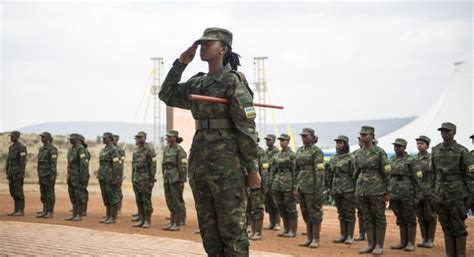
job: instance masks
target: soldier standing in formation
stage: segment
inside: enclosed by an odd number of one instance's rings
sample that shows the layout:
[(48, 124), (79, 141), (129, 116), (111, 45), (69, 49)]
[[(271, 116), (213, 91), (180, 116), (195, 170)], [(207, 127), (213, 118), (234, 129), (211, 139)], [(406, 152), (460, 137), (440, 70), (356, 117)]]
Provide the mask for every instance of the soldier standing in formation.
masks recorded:
[(276, 136), (272, 134), (268, 134), (265, 138), (265, 140), (267, 147), (265, 151), (264, 161), (262, 165), (263, 168), (266, 173), (267, 180), (266, 183), (267, 192), (266, 190), (264, 205), (265, 203), (265, 211), (269, 214), (269, 218), (270, 224), (265, 228), (270, 230), (279, 231), (280, 229), (280, 216), (271, 190), (273, 178), (273, 174), (271, 173), (271, 169), (270, 165), (275, 154), (279, 152), (278, 148), (274, 146), (276, 140)]
[(121, 212), (123, 197), (122, 184), (123, 186), (123, 176), (125, 160), (125, 152), (123, 148), (118, 145), (119, 139), (120, 138), (119, 135), (115, 135), (114, 133), (113, 138), (113, 142), (116, 147), (120, 157), (119, 167), (120, 169), (120, 179), (119, 184), (117, 189), (118, 191), (120, 200), (118, 204), (118, 214), (122, 213)]
[(24, 216), (25, 198), (23, 188), (25, 173), (27, 150), (25, 146), (19, 141), (20, 136), (20, 132), (16, 131), (10, 132), (10, 140), (12, 143), (9, 148), (6, 165), (6, 169), (7, 177), (9, 184), (9, 188), (10, 194), (14, 200), (14, 211), (7, 216)]
[(356, 166), (354, 157), (350, 152), (348, 136), (340, 135), (335, 139), (336, 145), (336, 153), (330, 162), (328, 172), (328, 187), (330, 192), (334, 197), (338, 213), (340, 228), (340, 237), (332, 241), (335, 243), (339, 243), (352, 244), (355, 225), (355, 214), (356, 202), (354, 198), (355, 184), (354, 176)]
[(433, 203), (433, 188), (435, 176), (434, 171), (430, 169), (430, 160), (431, 156), (428, 152), (431, 140), (426, 136), (423, 135), (416, 138), (418, 153), (415, 160), (417, 172), (421, 171), (422, 176), (421, 177), (420, 187), (421, 195), (420, 201), (416, 207), (417, 216), (422, 238), (422, 242), (417, 244), (418, 247), (430, 248), (434, 248), (434, 241), (437, 223), (437, 217), (436, 210)]
[(391, 165), (390, 180), (391, 196), (390, 205), (396, 217), (396, 223), (399, 227), (400, 235), (400, 241), (397, 245), (390, 246), (391, 249), (409, 251), (415, 251), (416, 223), (416, 212), (415, 208), (419, 201), (420, 197), (420, 191), (419, 180), (422, 176), (422, 172), (415, 167), (415, 158), (409, 155), (405, 150), (407, 145), (407, 140), (398, 137), (393, 144), (395, 155), (390, 160)]
[(166, 138), (167, 144), (164, 150), (162, 162), (163, 182), (166, 204), (171, 214), (170, 217), (170, 223), (162, 227), (163, 230), (175, 231), (179, 232), (183, 217), (184, 207), (183, 192), (187, 174), (187, 155), (183, 148), (179, 144), (184, 140), (179, 135), (178, 131), (171, 130), (167, 133)]
[(383, 254), (383, 250), (386, 228), (385, 203), (391, 199), (388, 173), (392, 170), (384, 150), (373, 143), (375, 136), (373, 127), (363, 126), (360, 133), (361, 142), (365, 145), (355, 154), (356, 162), (356, 195), (361, 206), (368, 242), (368, 246), (358, 251), (362, 254), (372, 253), (374, 255), (379, 255)]
[(316, 139), (314, 130), (310, 128), (304, 128), (301, 134), (300, 133), (304, 145), (298, 149), (295, 156), (295, 172), (297, 175), (296, 187), (293, 193), (298, 196), (301, 210), (307, 229), (307, 240), (299, 245), (311, 248), (319, 248), (320, 242), (321, 223), (323, 219), (323, 211), (322, 207), (324, 198), (323, 193), (325, 189), (325, 176), (324, 155), (320, 148), (315, 145)]
[(67, 167), (67, 176), (68, 190), (70, 199), (73, 206), (73, 211), (71, 216), (65, 219), (71, 221), (78, 221), (82, 220), (83, 212), (85, 208), (87, 194), (85, 192), (85, 180), (87, 170), (88, 162), (85, 149), (80, 140), (81, 136), (75, 133), (70, 135), (70, 142), (71, 146), (68, 151), (67, 160), (68, 160)]
[(151, 198), (153, 188), (156, 181), (155, 177), (156, 173), (156, 155), (153, 147), (146, 142), (146, 132), (139, 132), (135, 137), (137, 147), (135, 148), (132, 159), (132, 175), (133, 173), (132, 182), (138, 208), (139, 220), (137, 224), (133, 225), (135, 227), (150, 228), (151, 224), (151, 216), (153, 212), (153, 208)]
[(445, 243), (445, 252), (448, 257), (466, 257), (466, 239), (467, 233), (465, 221), (470, 198), (468, 186), (468, 176), (474, 172), (474, 166), (470, 162), (469, 152), (467, 148), (457, 143), (454, 139), (456, 132), (456, 125), (445, 121), (438, 130), (441, 131), (441, 135), (443, 142), (433, 147), (432, 151), (431, 166), (436, 176), (434, 192), (436, 205), (438, 212), (438, 216), (443, 230)]
[(84, 192), (85, 202), (82, 216), (87, 216), (88, 203), (89, 199), (88, 186), (90, 177), (89, 166), (91, 155), (88, 149), (88, 146), (85, 140), (84, 136), (79, 134), (79, 139), (81, 143), (84, 148), (85, 155), (87, 160), (85, 163), (83, 180), (84, 186)]
[(97, 176), (99, 181), (104, 205), (106, 208), (106, 217), (99, 223), (112, 224), (116, 222), (118, 210), (118, 205), (120, 201), (120, 193), (119, 188), (121, 177), (121, 170), (120, 166), (121, 156), (118, 149), (114, 144), (113, 133), (105, 132), (102, 137), (103, 143), (105, 146), (100, 152), (99, 157), (100, 163)]
[(38, 213), (37, 218), (51, 218), (53, 217), (55, 201), (55, 192), (54, 188), (57, 175), (57, 165), (58, 151), (56, 147), (52, 143), (53, 139), (50, 133), (44, 132), (40, 135), (43, 146), (39, 149), (38, 158), (38, 164), (37, 168), (40, 188), (41, 197), (41, 201), (43, 204), (43, 208), (42, 212)]
[[(251, 233), (248, 237), (252, 240), (262, 240), (262, 232), (264, 213), (264, 203), (265, 191), (269, 190), (266, 188), (267, 182), (267, 172), (265, 167), (264, 169), (265, 157), (265, 150), (258, 145), (257, 146), (257, 152), (259, 167), (259, 173), (262, 178), (260, 187), (253, 188), (249, 188), (248, 200), (247, 211), (247, 220), (248, 224), (251, 228)], [(257, 143), (260, 141), (257, 139)]]
[[(190, 47), (175, 61), (164, 82), (159, 93), (160, 99), (169, 106), (190, 109), (196, 122), (196, 131), (191, 149), (189, 160), (189, 177), (196, 205), (200, 232), (205, 250), (209, 256), (247, 256), (249, 252), (249, 246), (246, 223), (246, 214), (247, 196), (245, 178), (249, 187), (258, 187), (260, 183), (260, 178), (258, 170), (255, 121), (256, 113), (253, 104), (253, 96), (244, 75), (237, 71), (240, 61), (240, 56), (232, 51), (232, 32), (221, 28), (209, 28), (204, 31), (203, 36)], [(207, 74), (199, 73), (186, 82), (179, 83), (182, 73), (186, 67), (193, 59), (199, 44), (201, 60), (208, 63), (209, 70)], [(192, 101), (187, 98), (191, 94), (197, 94), (229, 99), (230, 104), (223, 104), (200, 101)]]
[(289, 147), (290, 136), (286, 134), (281, 134), (279, 138), (281, 150), (279, 153), (276, 153), (270, 165), (271, 169), (271, 174), (273, 174), (272, 191), (272, 195), (274, 198), (281, 217), (283, 220), (284, 230), (277, 235), (280, 237), (296, 237), (298, 213), (296, 207), (296, 199), (294, 193), (296, 186), (296, 178), (297, 176), (295, 168), (295, 154)]
[[(363, 216), (360, 204), (356, 196), (355, 198), (356, 209), (358, 224), (359, 232), (359, 236), (355, 238), (354, 237), (354, 241), (364, 241), (365, 239), (365, 233), (366, 235), (364, 223)], [(360, 137), (356, 137), (358, 138), (358, 141), (359, 149), (357, 149), (351, 154), (355, 157), (358, 151), (362, 148), (364, 144), (361, 141)]]

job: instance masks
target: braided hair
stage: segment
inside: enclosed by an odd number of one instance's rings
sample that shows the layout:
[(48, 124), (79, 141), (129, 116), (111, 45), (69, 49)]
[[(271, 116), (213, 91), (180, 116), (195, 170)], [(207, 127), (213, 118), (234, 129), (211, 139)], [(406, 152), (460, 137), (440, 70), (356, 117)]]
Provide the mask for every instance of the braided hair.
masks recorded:
[(233, 70), (238, 70), (238, 66), (242, 66), (240, 64), (240, 60), (241, 56), (238, 54), (232, 51), (232, 47), (228, 45), (221, 41), (223, 45), (227, 46), (228, 50), (226, 52), (224, 56), (223, 61), (224, 66), (228, 64), (230, 64)]

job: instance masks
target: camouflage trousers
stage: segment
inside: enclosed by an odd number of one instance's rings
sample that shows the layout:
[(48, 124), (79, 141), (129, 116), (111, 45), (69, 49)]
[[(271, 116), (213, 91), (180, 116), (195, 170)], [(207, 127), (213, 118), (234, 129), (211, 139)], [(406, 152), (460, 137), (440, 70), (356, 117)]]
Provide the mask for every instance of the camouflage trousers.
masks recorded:
[(393, 199), (390, 201), (390, 205), (396, 217), (396, 223), (399, 227), (401, 225), (416, 226), (416, 213), (415, 206), (412, 199), (404, 200)]
[(79, 183), (79, 181), (68, 179), (67, 181), (68, 187), (68, 191), (71, 203), (74, 204), (85, 204), (87, 201), (86, 188), (84, 184), (83, 183)]
[(164, 183), (163, 186), (164, 186), (165, 198), (167, 206), (170, 212), (180, 212), (184, 211), (184, 207), (183, 190), (180, 185), (180, 181), (175, 183)]
[(438, 214), (438, 219), (441, 224), (444, 233), (448, 235), (455, 236), (467, 236), (468, 234), (466, 229), (467, 227), (465, 223), (467, 216), (467, 209), (465, 206), (465, 201), (462, 199), (458, 199), (456, 200), (447, 201), (439, 203), (436, 203), (436, 207)]
[(385, 213), (385, 201), (383, 195), (379, 195), (375, 196), (357, 196), (360, 203), (363, 215), (365, 229), (376, 229), (374, 228), (382, 229), (386, 228), (387, 223)]
[(15, 178), (13, 179), (8, 179), (9, 183), (9, 189), (11, 197), (16, 201), (23, 200), (25, 199), (23, 189), (24, 182), (24, 178)]
[(115, 185), (105, 180), (99, 180), (99, 183), (101, 191), (103, 202), (105, 206), (109, 206), (117, 204), (120, 202), (120, 188), (119, 184)]
[[(199, 227), (205, 250), (209, 256), (244, 256), (248, 256), (249, 247), (248, 236), (246, 228), (246, 217), (247, 195), (245, 183), (235, 183), (224, 186), (219, 183), (219, 179), (195, 179), (190, 179), (190, 184), (193, 192), (198, 218)], [(227, 179), (221, 178), (225, 181)]]
[(87, 175), (86, 176), (84, 179), (84, 192), (85, 202), (86, 204), (89, 200), (89, 193), (87, 187), (88, 189), (88, 185), (90, 177), (91, 176)]
[(433, 221), (436, 222), (437, 216), (436, 210), (434, 206), (433, 200), (432, 200), (426, 199), (428, 200), (421, 200), (417, 206), (416, 210), (418, 221), (421, 224), (433, 222)]
[(123, 198), (123, 192), (122, 188), (123, 184), (123, 177), (122, 177), (119, 184), (118, 191), (119, 189), (120, 202), (122, 202)]
[(298, 214), (296, 206), (296, 199), (295, 197), (291, 191), (288, 192), (272, 191), (272, 194), (274, 198), (279, 212), (281, 217), (285, 219), (296, 219), (298, 216)]
[(259, 189), (249, 189), (248, 203), (247, 208), (247, 215), (249, 219), (255, 220), (259, 220), (264, 218), (264, 197), (265, 197), (263, 192), (262, 189), (258, 188)]
[(306, 224), (319, 225), (320, 225), (323, 219), (323, 211), (322, 207), (323, 203), (323, 195), (319, 196), (315, 194), (311, 194), (299, 193), (299, 201), (302, 214), (304, 220)]
[(270, 213), (274, 213), (278, 212), (278, 209), (273, 196), (272, 195), (271, 190), (268, 190), (268, 191), (265, 195), (264, 203), (265, 207), (265, 212)]
[(43, 204), (50, 203), (52, 204), (55, 203), (55, 180), (52, 179), (50, 175), (46, 176), (39, 177), (40, 195), (41, 193), (40, 199)]
[(139, 213), (142, 213), (146, 215), (154, 213), (153, 212), (153, 208), (152, 204), (151, 197), (152, 188), (151, 188), (147, 186), (140, 186), (133, 184), (133, 188), (135, 195), (136, 202), (138, 209)]
[(354, 192), (347, 192), (349, 193), (334, 194), (335, 203), (337, 208), (338, 215), (338, 219), (345, 222), (350, 223), (355, 223), (355, 215), (356, 203), (354, 195)]

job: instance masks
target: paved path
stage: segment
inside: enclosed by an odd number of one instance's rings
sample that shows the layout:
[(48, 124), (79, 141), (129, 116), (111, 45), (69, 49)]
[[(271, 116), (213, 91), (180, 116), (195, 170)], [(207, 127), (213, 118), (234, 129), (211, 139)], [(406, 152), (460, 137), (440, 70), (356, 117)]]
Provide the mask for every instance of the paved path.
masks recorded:
[[(82, 255), (97, 256), (111, 255), (116, 256), (136, 256), (140, 255), (155, 256), (206, 256), (201, 244), (191, 241), (141, 235), (99, 231), (68, 226), (43, 224), (20, 222), (0, 221), (0, 256), (20, 256), (24, 255), (33, 256), (58, 256), (71, 255), (78, 256)], [(251, 256), (268, 257), (273, 257), (286, 256), (273, 253), (264, 252), (258, 251), (251, 251)]]

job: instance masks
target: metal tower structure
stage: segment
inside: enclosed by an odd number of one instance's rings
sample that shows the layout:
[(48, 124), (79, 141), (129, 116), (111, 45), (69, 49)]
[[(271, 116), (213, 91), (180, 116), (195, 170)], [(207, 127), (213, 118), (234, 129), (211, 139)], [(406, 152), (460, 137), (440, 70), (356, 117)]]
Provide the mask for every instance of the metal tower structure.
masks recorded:
[[(256, 97), (257, 101), (256, 102), (264, 104), (266, 103), (267, 83), (266, 78), (265, 61), (269, 57), (254, 57), (254, 77), (255, 83), (254, 81)], [(261, 135), (265, 136), (267, 132), (266, 127), (267, 124), (266, 119), (266, 108), (257, 108), (258, 130)]]
[(155, 148), (161, 148), (163, 143), (163, 136), (161, 122), (162, 124), (162, 119), (161, 104), (159, 98), (159, 92), (161, 88), (161, 73), (163, 66), (163, 58), (159, 57), (150, 58), (153, 62), (153, 67), (151, 87), (151, 93), (153, 96), (153, 140)]

